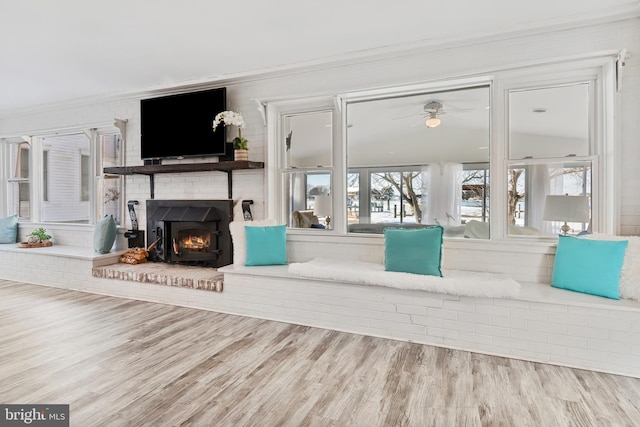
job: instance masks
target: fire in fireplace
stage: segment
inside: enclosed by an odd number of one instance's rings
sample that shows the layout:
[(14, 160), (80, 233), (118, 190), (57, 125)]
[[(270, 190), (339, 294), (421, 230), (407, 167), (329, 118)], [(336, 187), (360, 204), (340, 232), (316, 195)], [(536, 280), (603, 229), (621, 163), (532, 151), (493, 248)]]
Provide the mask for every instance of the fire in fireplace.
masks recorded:
[(204, 235), (193, 235), (189, 233), (185, 238), (184, 234), (179, 237), (179, 241), (176, 243), (174, 239), (174, 252), (178, 254), (181, 250), (198, 251), (208, 251), (211, 245), (210, 241), (211, 237), (209, 233), (207, 233)]
[(157, 243), (148, 256), (150, 261), (219, 267), (232, 263), (232, 244), (228, 226), (232, 218), (233, 201), (229, 200), (147, 200), (147, 226), (148, 246), (157, 241)]

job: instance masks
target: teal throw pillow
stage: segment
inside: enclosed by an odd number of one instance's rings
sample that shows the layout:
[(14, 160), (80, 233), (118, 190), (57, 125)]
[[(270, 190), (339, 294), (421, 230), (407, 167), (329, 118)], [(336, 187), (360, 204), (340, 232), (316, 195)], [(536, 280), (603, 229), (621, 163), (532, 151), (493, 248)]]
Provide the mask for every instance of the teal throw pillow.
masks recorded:
[(113, 217), (109, 215), (104, 215), (106, 216), (96, 223), (94, 230), (93, 245), (95, 251), (101, 254), (106, 254), (110, 251), (115, 241), (116, 235), (116, 225)]
[(443, 227), (437, 226), (428, 228), (412, 229), (384, 228), (385, 242), (385, 271), (402, 272), (442, 277), (441, 264), (442, 255)]
[(283, 265), (287, 264), (286, 244), (286, 225), (279, 225), (275, 226), (245, 226), (246, 250), (246, 266), (277, 265)]
[(0, 244), (12, 243), (16, 243), (17, 239), (18, 218), (16, 214), (8, 217), (0, 218)]
[(628, 241), (609, 241), (581, 239), (570, 236), (560, 236), (556, 252), (552, 277), (552, 286), (558, 288), (616, 299), (620, 299), (619, 285), (620, 277), (626, 249)]

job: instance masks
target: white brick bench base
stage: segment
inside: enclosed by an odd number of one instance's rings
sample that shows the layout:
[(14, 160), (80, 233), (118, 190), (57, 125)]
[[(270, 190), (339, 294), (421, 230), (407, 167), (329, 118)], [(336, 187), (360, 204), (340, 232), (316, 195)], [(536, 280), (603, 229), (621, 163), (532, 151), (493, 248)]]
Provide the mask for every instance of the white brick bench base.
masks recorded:
[(640, 303), (627, 300), (616, 301), (552, 288), (548, 285), (522, 282), (521, 295), (516, 299), (476, 298), (316, 280), (289, 275), (286, 266), (260, 267), (242, 267), (228, 266), (220, 269), (225, 275), (225, 310), (237, 314), (368, 335), (402, 340), (532, 361), (640, 377)]
[(0, 244), (0, 279), (16, 280), (31, 283), (66, 287), (78, 280), (85, 280), (87, 273), (90, 278), (92, 268), (116, 263), (119, 257), (124, 251), (102, 254), (95, 253), (92, 248), (61, 245), (54, 245), (50, 247), (36, 248), (18, 248), (16, 244)]
[(92, 267), (115, 263), (120, 253), (99, 255), (86, 248), (55, 246), (51, 248), (19, 249), (14, 245), (0, 245), (0, 278), (100, 294), (183, 306), (408, 341), (521, 359), (640, 377), (640, 303), (629, 301), (615, 301), (553, 289), (546, 285), (524, 283), (520, 299), (475, 298), (305, 279), (288, 275), (286, 267), (225, 267), (224, 293), (92, 277)]

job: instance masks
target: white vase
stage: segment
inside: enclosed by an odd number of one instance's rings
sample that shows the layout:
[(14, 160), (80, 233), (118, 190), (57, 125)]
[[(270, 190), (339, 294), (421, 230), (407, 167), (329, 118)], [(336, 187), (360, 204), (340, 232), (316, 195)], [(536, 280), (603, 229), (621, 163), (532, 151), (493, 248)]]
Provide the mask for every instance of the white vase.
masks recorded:
[(235, 150), (234, 151), (234, 160), (237, 161), (248, 161), (248, 150), (246, 149), (237, 149)]

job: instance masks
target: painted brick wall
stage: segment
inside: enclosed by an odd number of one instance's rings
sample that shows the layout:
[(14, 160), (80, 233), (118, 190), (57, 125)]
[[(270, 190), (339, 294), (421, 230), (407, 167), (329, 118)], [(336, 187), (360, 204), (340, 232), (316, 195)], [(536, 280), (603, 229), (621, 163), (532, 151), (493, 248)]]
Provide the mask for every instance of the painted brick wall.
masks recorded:
[[(339, 93), (377, 87), (464, 76), (534, 62), (573, 57), (590, 53), (627, 48), (634, 57), (629, 58), (624, 72), (623, 91), (620, 95), (619, 136), (621, 155), (621, 203), (619, 218), (621, 234), (640, 234), (640, 179), (637, 174), (637, 162), (640, 157), (640, 149), (637, 140), (640, 130), (640, 102), (640, 62), (637, 58), (640, 47), (640, 19), (632, 19), (619, 22), (503, 39), (471, 41), (468, 45), (400, 51), (383, 59), (370, 58), (272, 74), (240, 82), (222, 82), (228, 91), (228, 108), (244, 112), (247, 123), (246, 135), (250, 144), (250, 160), (265, 160), (266, 129), (254, 101)], [(142, 95), (105, 99), (89, 103), (64, 105), (21, 113), (0, 119), (0, 133), (22, 135), (32, 132), (98, 123), (112, 123), (114, 118), (128, 119), (126, 153), (126, 164), (131, 165), (141, 164), (139, 152), (139, 100)], [(468, 246), (452, 243), (445, 244), (445, 267), (474, 270), (507, 272), (522, 280), (549, 281), (554, 249), (548, 245), (531, 251), (529, 244), (509, 244), (509, 252), (491, 243), (484, 246)], [(226, 175), (216, 172), (163, 175), (156, 176), (156, 199), (227, 198)], [(303, 260), (313, 256), (333, 256), (340, 254), (353, 259), (380, 260), (382, 252), (381, 242), (365, 245), (340, 239), (341, 247), (337, 248), (334, 241), (303, 240), (291, 240), (290, 251), (294, 260)], [(234, 198), (252, 198), (256, 203), (252, 208), (257, 219), (265, 216), (265, 171), (234, 171)], [(139, 223), (146, 224), (144, 202), (149, 196), (148, 178), (141, 176), (126, 177), (125, 200), (140, 200)], [(84, 231), (80, 229), (53, 231), (67, 244), (90, 241), (91, 228)]]

